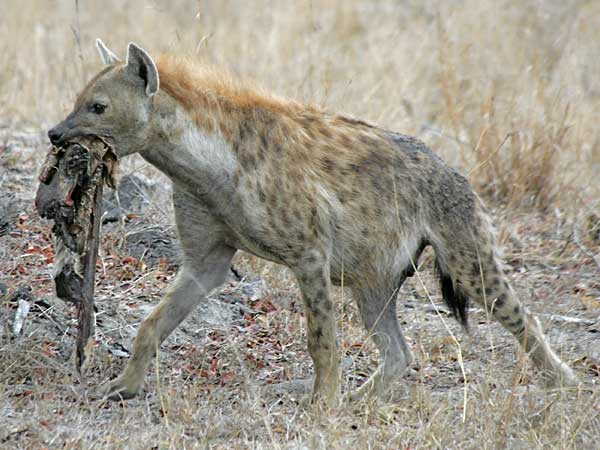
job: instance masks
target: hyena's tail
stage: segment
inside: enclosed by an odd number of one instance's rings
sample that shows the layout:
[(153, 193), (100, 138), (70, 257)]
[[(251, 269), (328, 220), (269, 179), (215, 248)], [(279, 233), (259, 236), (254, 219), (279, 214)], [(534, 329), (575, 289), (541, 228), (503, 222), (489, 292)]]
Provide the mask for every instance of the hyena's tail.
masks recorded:
[(453, 314), (466, 330), (468, 328), (468, 318), (467, 311), (469, 298), (461, 287), (445, 267), (441, 264), (438, 258), (435, 265), (436, 267), (436, 272), (439, 278), (442, 296), (445, 302)]
[(522, 304), (515, 295), (496, 249), (495, 239), (489, 218), (482, 209), (476, 208), (472, 223), (458, 223), (451, 227), (446, 226), (445, 232), (439, 233), (437, 242), (433, 246), (436, 253), (436, 266), (440, 279), (443, 298), (459, 321), (466, 327), (468, 302), (472, 301), (482, 307), (488, 317), (492, 317), (498, 321), (513, 334), (529, 354), (536, 366), (544, 370), (554, 384), (573, 384), (575, 377), (571, 369), (557, 357), (549, 345), (538, 321)]

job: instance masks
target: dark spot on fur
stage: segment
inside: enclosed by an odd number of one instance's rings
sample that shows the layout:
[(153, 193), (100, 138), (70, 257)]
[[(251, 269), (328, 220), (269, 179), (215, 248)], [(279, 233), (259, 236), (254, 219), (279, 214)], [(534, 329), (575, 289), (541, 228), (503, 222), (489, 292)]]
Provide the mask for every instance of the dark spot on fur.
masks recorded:
[(266, 159), (266, 147), (260, 146), (257, 149), (257, 156), (259, 161), (262, 162)]
[(274, 195), (272, 192), (267, 198), (267, 203), (274, 209), (276, 208), (277, 204), (277, 195)]
[(332, 158), (326, 157), (322, 159), (322, 163), (323, 167), (328, 173), (332, 173), (334, 172), (336, 167), (335, 162), (331, 159)]
[[(386, 151), (378, 149), (375, 149), (368, 152), (366, 156), (360, 161), (360, 165), (366, 169), (371, 175), (381, 179), (382, 176), (388, 178), (393, 171), (395, 161), (392, 155)], [(372, 138), (367, 137), (368, 145), (377, 146), (378, 142)], [(364, 136), (360, 138), (363, 140)]]
[(301, 122), (304, 126), (308, 128), (312, 127), (314, 122), (317, 120), (315, 116), (309, 115), (304, 115), (306, 116), (302, 117)]
[(240, 141), (246, 140), (245, 139), (249, 133), (249, 131), (247, 127), (245, 122), (241, 122), (239, 128), (239, 135)]
[(306, 263), (311, 265), (316, 263), (316, 257), (312, 254), (306, 257)]
[(507, 295), (503, 293), (504, 294), (499, 295), (495, 302), (495, 306), (496, 308), (500, 308), (505, 304)]
[(263, 186), (259, 186), (258, 191), (258, 196), (259, 200), (261, 203), (265, 203), (266, 201), (266, 196), (264, 191), (262, 187)]
[(268, 141), (266, 136), (266, 132), (262, 132), (261, 134), (260, 132), (260, 137), (262, 148), (264, 149), (268, 148)]
[(378, 141), (371, 137), (363, 134), (364, 135), (360, 135), (359, 139), (361, 143), (362, 143), (366, 146), (371, 147), (376, 147), (378, 143)]
[(325, 127), (321, 127), (319, 130), (320, 134), (327, 139), (330, 139), (331, 137), (331, 133), (329, 129)]
[(513, 311), (516, 315), (517, 314), (520, 312), (520, 307), (519, 305), (515, 305), (513, 309)]
[(514, 329), (519, 329), (523, 328), (523, 322), (522, 318), (519, 317), (513, 322), (509, 324), (508, 323), (509, 328)]
[(292, 220), (290, 219), (288, 210), (284, 209), (281, 212), (281, 218), (282, 226), (288, 229), (292, 226)]
[(314, 333), (314, 337), (318, 340), (320, 340), (323, 336), (323, 331), (322, 327), (317, 327)]
[(309, 307), (309, 312), (313, 317), (315, 319), (319, 320), (323, 316), (322, 312), (318, 306), (318, 301), (314, 302), (315, 301), (311, 301), (311, 303)]
[(340, 142), (341, 146), (346, 147), (346, 148), (351, 147), (352, 143), (352, 141), (350, 137), (344, 134), (343, 133), (340, 137)]

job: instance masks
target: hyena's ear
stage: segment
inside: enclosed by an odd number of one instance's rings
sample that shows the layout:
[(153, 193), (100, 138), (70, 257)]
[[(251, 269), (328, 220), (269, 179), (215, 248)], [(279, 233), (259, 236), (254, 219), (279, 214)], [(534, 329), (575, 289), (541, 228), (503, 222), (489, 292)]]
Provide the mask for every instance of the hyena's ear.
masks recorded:
[(159, 88), (159, 75), (155, 64), (150, 56), (141, 48), (134, 43), (130, 43), (128, 47), (127, 58), (127, 70), (132, 76), (141, 78), (144, 81), (147, 95), (151, 96), (157, 93)]
[(108, 49), (101, 39), (97, 38), (95, 44), (99, 54), (102, 61), (105, 65), (111, 65), (117, 62), (120, 62), (120, 59), (112, 52)]

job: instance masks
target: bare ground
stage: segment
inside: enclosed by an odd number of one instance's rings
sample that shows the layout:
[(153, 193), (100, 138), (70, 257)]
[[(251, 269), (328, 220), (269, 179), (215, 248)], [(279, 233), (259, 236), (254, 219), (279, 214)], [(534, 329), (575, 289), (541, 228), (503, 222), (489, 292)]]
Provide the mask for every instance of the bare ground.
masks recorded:
[[(4, 126), (1, 130), (0, 212), (7, 218), (0, 240), (0, 448), (548, 448), (596, 448), (600, 430), (600, 285), (599, 268), (593, 258), (598, 251), (595, 231), (570, 220), (557, 209), (544, 213), (498, 207), (493, 210), (505, 252), (508, 273), (523, 301), (539, 315), (554, 347), (576, 370), (583, 384), (577, 390), (546, 390), (510, 336), (479, 309), (471, 309), (471, 334), (465, 334), (445, 310), (431, 273), (428, 254), (423, 258), (419, 275), (406, 282), (399, 298), (399, 318), (417, 361), (395, 388), (392, 400), (372, 405), (343, 406), (326, 414), (300, 406), (311, 372), (299, 293), (288, 271), (241, 253), (233, 265), (243, 278), (232, 277), (220, 292), (214, 292), (207, 307), (200, 308), (165, 342), (139, 398), (122, 403), (103, 402), (94, 395), (99, 385), (117, 375), (125, 363), (136, 328), (174, 276), (176, 262), (127, 254), (128, 229), (137, 223), (143, 229), (169, 230), (170, 216), (166, 186), (141, 215), (130, 215), (127, 224), (108, 224), (104, 229), (97, 283), (97, 343), (94, 358), (83, 377), (74, 372), (75, 309), (54, 298), (49, 224), (39, 219), (32, 207), (37, 171), (45, 149), (40, 132), (16, 132)], [(339, 339), (344, 358), (343, 389), (347, 391), (361, 384), (377, 365), (376, 351), (365, 339), (351, 300), (338, 291)], [(19, 333), (13, 332), (20, 299), (31, 306)], [(161, 177), (134, 160), (125, 164), (125, 172), (148, 172), (163, 186)], [(459, 339), (460, 355), (452, 335)]]

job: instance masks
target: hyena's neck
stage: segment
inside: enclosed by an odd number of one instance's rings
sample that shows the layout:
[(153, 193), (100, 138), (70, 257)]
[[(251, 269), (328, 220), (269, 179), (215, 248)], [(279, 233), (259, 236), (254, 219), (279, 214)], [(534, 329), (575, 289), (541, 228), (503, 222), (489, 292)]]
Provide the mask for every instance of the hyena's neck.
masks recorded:
[(141, 152), (141, 156), (168, 176), (176, 185), (183, 187), (191, 193), (211, 202), (217, 202), (231, 194), (230, 181), (237, 166), (236, 160), (231, 143), (227, 142), (219, 132), (210, 132), (200, 128), (185, 110), (173, 98), (159, 92), (155, 101), (155, 110), (153, 116), (152, 134), (149, 138), (145, 149)]

